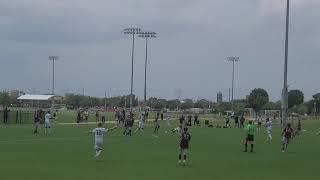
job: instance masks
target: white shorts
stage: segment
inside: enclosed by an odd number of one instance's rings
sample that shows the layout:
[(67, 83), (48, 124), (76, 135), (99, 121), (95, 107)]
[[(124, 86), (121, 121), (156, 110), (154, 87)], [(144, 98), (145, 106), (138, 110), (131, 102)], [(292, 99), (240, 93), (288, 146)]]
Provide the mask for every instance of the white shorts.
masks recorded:
[(51, 123), (49, 122), (45, 122), (45, 128), (51, 128)]
[(267, 129), (267, 134), (271, 134), (272, 130), (273, 129)]
[(139, 128), (143, 129), (144, 127), (144, 122), (139, 122)]
[(95, 141), (95, 144), (94, 149), (97, 150), (103, 150), (103, 141)]

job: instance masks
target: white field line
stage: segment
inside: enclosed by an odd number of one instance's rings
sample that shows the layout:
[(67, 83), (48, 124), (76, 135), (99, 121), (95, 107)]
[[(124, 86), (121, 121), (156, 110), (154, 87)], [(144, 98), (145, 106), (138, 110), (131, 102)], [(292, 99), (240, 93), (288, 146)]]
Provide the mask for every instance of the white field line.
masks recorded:
[[(80, 141), (82, 137), (78, 136), (80, 137), (69, 137), (53, 138), (55, 137), (47, 138), (38, 138), (24, 139), (6, 140), (0, 140), (0, 144), (3, 143), (9, 143), (26, 142), (31, 142), (48, 141)], [(133, 135), (133, 136), (125, 138), (126, 139), (116, 140), (111, 138), (126, 137), (122, 135), (106, 135), (105, 140), (106, 142), (111, 141), (117, 141), (117, 142), (125, 140), (125, 141), (127, 140), (131, 141), (135, 139), (144, 139), (142, 140), (154, 139), (154, 137), (150, 134), (146, 134), (145, 133), (146, 137), (138, 137)], [(88, 137), (90, 138), (90, 133)]]
[[(78, 125), (93, 124), (97, 124), (97, 122), (86, 122), (76, 123), (68, 122), (66, 123), (56, 123), (59, 125)], [(107, 121), (104, 123), (109, 124), (115, 124), (119, 122), (117, 121)], [(154, 122), (154, 121), (153, 119), (149, 119), (145, 122)], [(135, 120), (135, 123), (137, 123), (139, 122)], [(163, 122), (166, 122), (166, 120), (163, 120)], [(161, 122), (160, 119), (159, 121)]]
[(80, 140), (79, 137), (73, 137), (69, 138), (40, 138), (24, 139), (8, 140), (0, 140), (0, 143), (4, 143), (17, 142), (23, 142), (38, 141), (45, 141), (60, 140), (76, 140), (76, 139)]

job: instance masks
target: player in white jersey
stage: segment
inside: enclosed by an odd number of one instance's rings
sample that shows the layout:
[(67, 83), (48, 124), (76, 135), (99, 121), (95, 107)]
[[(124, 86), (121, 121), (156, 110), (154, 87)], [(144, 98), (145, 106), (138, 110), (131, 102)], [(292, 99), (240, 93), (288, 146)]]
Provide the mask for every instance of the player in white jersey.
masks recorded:
[(267, 118), (266, 126), (267, 136), (267, 141), (271, 141), (272, 139), (272, 123), (271, 119)]
[(112, 128), (108, 129), (102, 127), (103, 124), (102, 123), (98, 123), (98, 127), (94, 129), (93, 130), (88, 132), (89, 133), (94, 133), (95, 135), (95, 144), (94, 148), (96, 152), (95, 156), (93, 156), (97, 159), (98, 159), (103, 149), (103, 141), (104, 135), (105, 135), (107, 131), (109, 131), (113, 130), (117, 128), (117, 126), (116, 126)]
[(136, 133), (138, 132), (136, 131), (141, 131), (139, 132), (143, 133), (145, 120), (146, 116), (145, 118), (145, 114), (144, 111), (141, 115), (139, 122), (138, 128), (133, 132)]
[(50, 111), (48, 111), (45, 115), (45, 134), (49, 133), (50, 135), (51, 133), (51, 131), (53, 119), (52, 114), (51, 116)]

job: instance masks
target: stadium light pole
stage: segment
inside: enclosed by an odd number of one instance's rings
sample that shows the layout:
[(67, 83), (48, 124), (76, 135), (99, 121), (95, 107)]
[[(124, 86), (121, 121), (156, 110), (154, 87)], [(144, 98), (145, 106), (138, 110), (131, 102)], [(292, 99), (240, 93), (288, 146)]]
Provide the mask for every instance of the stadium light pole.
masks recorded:
[(144, 76), (145, 74), (144, 81), (144, 106), (146, 106), (147, 92), (147, 70), (148, 54), (148, 42), (149, 38), (156, 38), (156, 33), (154, 32), (147, 31), (149, 32), (140, 32), (138, 36), (138, 37), (145, 38), (145, 49), (146, 47), (145, 52), (145, 72)]
[(232, 81), (231, 96), (231, 109), (233, 113), (234, 94), (234, 68), (235, 62), (238, 62), (239, 61), (239, 57), (227, 57), (227, 61), (231, 61), (232, 63), (232, 68), (233, 66), (232, 71)]
[(140, 31), (141, 33), (141, 29), (139, 28), (127, 28), (123, 30), (124, 34), (127, 34), (132, 35), (132, 55), (131, 59), (132, 57), (131, 68), (131, 81), (130, 98), (130, 108), (132, 108), (133, 104), (133, 70), (134, 54), (134, 45), (135, 35), (139, 33)]
[(285, 50), (284, 69), (284, 77), (283, 81), (282, 100), (281, 106), (282, 110), (282, 121), (283, 125), (285, 125), (287, 121), (288, 111), (288, 89), (287, 78), (288, 60), (288, 50), (289, 32), (289, 23), (290, 5), (290, 0), (287, 0), (286, 9), (286, 22), (285, 41)]
[(59, 57), (57, 56), (49, 56), (49, 60), (53, 61), (52, 62), (52, 69), (53, 67), (52, 72), (52, 95), (56, 94), (55, 93), (55, 61), (58, 60)]

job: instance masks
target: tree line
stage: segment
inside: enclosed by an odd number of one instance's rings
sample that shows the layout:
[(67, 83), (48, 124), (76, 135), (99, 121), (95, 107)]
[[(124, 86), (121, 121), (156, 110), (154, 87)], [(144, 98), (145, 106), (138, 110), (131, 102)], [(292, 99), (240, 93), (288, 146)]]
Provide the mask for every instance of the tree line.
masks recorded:
[[(177, 110), (175, 109), (186, 110), (191, 108), (195, 108), (208, 109), (217, 112), (223, 112), (231, 110), (231, 102), (223, 102), (218, 104), (206, 99), (192, 100), (194, 99), (182, 99), (184, 100), (173, 99), (169, 100), (161, 98), (151, 97), (146, 102), (147, 106), (154, 109), (164, 109)], [(65, 99), (65, 103), (68, 108), (91, 107), (100, 106), (113, 107), (117, 107), (130, 108), (130, 95), (118, 96), (106, 98), (101, 98), (89, 96), (78, 95), (70, 94), (66, 94)], [(256, 88), (244, 99), (240, 99), (234, 100), (233, 104), (233, 108), (236, 113), (242, 113), (246, 111), (246, 108), (251, 108), (257, 112), (260, 110), (281, 110), (281, 101), (274, 102), (270, 101), (269, 96), (266, 90), (260, 88)], [(307, 101), (304, 101), (304, 93), (300, 90), (290, 90), (288, 94), (288, 104), (289, 112), (293, 113), (304, 114), (312, 114), (316, 112), (316, 110), (320, 108), (320, 93), (313, 95), (311, 100)], [(9, 105), (19, 106), (19, 102), (15, 99), (11, 98), (8, 92), (0, 92), (0, 105), (5, 106), (11, 106)], [(134, 94), (133, 97), (133, 106), (136, 107), (142, 104)]]

